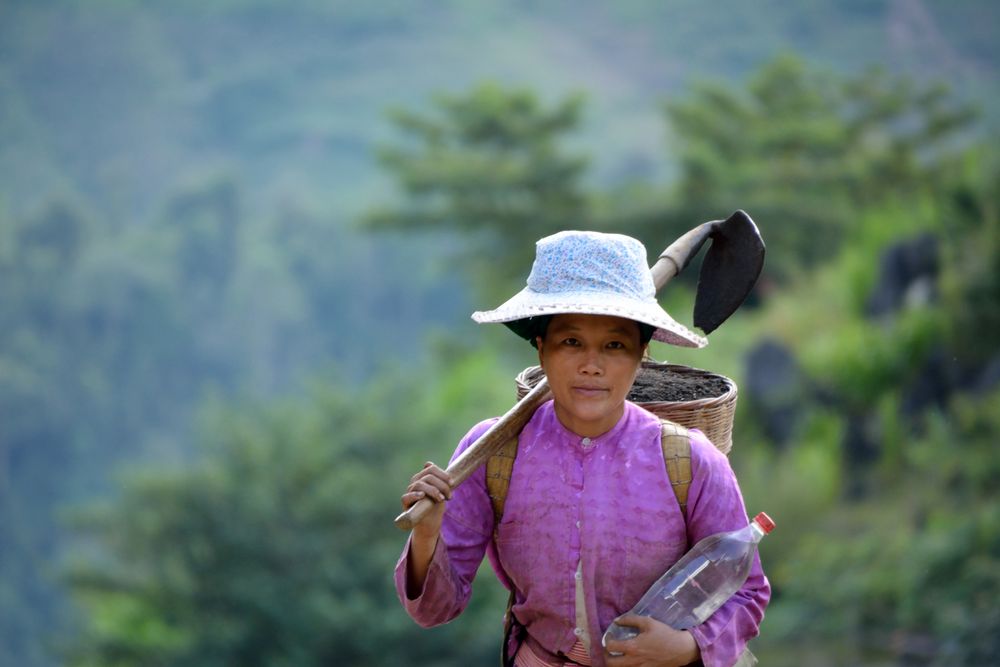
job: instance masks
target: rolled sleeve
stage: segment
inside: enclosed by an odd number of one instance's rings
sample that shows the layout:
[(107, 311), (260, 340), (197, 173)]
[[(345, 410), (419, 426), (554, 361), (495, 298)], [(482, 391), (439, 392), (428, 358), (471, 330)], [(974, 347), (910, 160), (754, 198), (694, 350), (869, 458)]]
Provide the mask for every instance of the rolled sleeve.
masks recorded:
[[(452, 620), (464, 610), (471, 596), (472, 582), (482, 561), (491, 538), (493, 520), (492, 507), (485, 488), (485, 471), (480, 468), (455, 489), (444, 514), (440, 536), (434, 550), (423, 588), (415, 598), (407, 596), (411, 536), (407, 541), (394, 572), (394, 580), (398, 598), (409, 615), (422, 627), (432, 627)], [(474, 427), (461, 441), (453, 456), (452, 461), (493, 424), (489, 420)]]
[(451, 565), (444, 540), (440, 538), (436, 545), (423, 587), (416, 597), (411, 598), (407, 595), (410, 548), (410, 541), (408, 538), (406, 546), (396, 566), (394, 577), (398, 596), (408, 614), (421, 626), (430, 627), (448, 622), (456, 617), (464, 608), (467, 603), (467, 595), (463, 595), (464, 586)]

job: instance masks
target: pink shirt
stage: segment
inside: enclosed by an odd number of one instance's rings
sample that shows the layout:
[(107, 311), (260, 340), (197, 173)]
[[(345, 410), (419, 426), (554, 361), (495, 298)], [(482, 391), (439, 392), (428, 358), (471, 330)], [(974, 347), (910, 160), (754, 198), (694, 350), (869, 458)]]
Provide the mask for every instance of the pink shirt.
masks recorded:
[[(692, 475), (686, 521), (670, 486), (663, 459), (658, 418), (628, 402), (622, 419), (608, 432), (590, 441), (562, 427), (550, 401), (539, 408), (523, 431), (496, 544), (492, 541), (494, 519), (485, 484), (485, 468), (481, 468), (456, 489), (445, 513), (441, 534), (422, 593), (415, 599), (406, 598), (407, 544), (394, 572), (399, 599), (415, 621), (427, 628), (453, 619), (467, 606), (472, 582), (484, 555), (488, 555), (501, 582), (518, 590), (513, 613), (538, 645), (553, 654), (569, 652), (581, 633), (575, 626), (575, 575), (581, 562), (593, 666), (605, 666), (600, 638), (613, 619), (630, 609), (651, 585), (698, 540), (715, 533), (744, 527), (749, 522), (738, 485), (727, 459), (699, 431), (691, 432)], [(758, 558), (745, 585), (705, 623), (691, 630), (707, 667), (730, 667), (759, 628), (771, 591)], [(459, 443), (455, 456), (471, 444), (496, 420), (478, 423)]]

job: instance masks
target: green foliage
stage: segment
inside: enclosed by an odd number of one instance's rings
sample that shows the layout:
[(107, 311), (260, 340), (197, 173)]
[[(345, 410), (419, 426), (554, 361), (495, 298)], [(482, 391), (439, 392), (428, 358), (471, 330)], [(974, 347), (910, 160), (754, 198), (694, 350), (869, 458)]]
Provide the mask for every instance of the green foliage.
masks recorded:
[(966, 157), (962, 179), (950, 184), (948, 206), (943, 210), (948, 220), (945, 251), (948, 260), (942, 282), (950, 336), (955, 350), (964, 361), (975, 363), (987, 361), (996, 351), (996, 341), (1000, 335), (1000, 227), (1000, 187), (1000, 168), (993, 157), (982, 152), (975, 152)]
[(463, 404), (480, 406), (495, 401), (490, 383), (482, 381), (483, 360), (470, 360), (471, 369), (459, 360), (455, 373), (434, 371), (408, 376), (388, 371), (362, 390), (315, 385), (308, 398), (215, 411), (200, 435), (207, 449), (195, 464), (176, 471), (150, 470), (128, 477), (120, 502), (77, 519), (78, 528), (91, 535), (102, 556), (77, 563), (67, 577), (90, 621), (69, 654), (71, 665), (203, 665), (430, 664), (442, 666), (490, 662), (498, 651), (503, 596), (497, 583), (488, 583), (463, 616), (463, 622), (426, 633), (408, 619), (396, 599), (389, 575), (406, 539), (391, 523), (407, 478), (419, 467), (412, 454), (436, 449), (443, 464), (453, 444), (442, 442), (442, 418), (426, 419), (424, 396), (444, 397), (460, 391)]
[[(371, 228), (428, 229), (462, 233), (473, 241), (473, 252), (463, 252), (462, 270), (483, 274), (482, 256), (490, 256), (489, 279), (503, 278), (503, 290), (488, 290), (493, 298), (524, 276), (533, 256), (534, 241), (542, 236), (583, 223), (587, 215), (580, 180), (586, 161), (569, 155), (560, 144), (579, 123), (582, 97), (571, 96), (545, 107), (531, 91), (505, 88), (492, 84), (479, 86), (464, 96), (437, 96), (431, 115), (398, 110), (392, 116), (395, 126), (406, 135), (406, 146), (384, 147), (379, 161), (395, 178), (408, 197), (399, 208), (372, 212), (366, 220)], [(480, 276), (484, 289), (486, 276)]]
[[(996, 362), (995, 334), (990, 328), (998, 303), (971, 296), (993, 287), (985, 269), (995, 258), (994, 193), (981, 186), (996, 177), (991, 161), (971, 152), (961, 177), (926, 188), (909, 208), (899, 203), (866, 210), (866, 221), (880, 225), (858, 234), (839, 257), (774, 298), (755, 317), (757, 331), (780, 336), (796, 350), (812, 383), (825, 389), (798, 408), (805, 421), (790, 449), (779, 452), (755, 451), (742, 460), (747, 496), (777, 503), (778, 532), (761, 549), (776, 591), (758, 646), (758, 655), (774, 664), (881, 664), (886, 661), (931, 665), (988, 663), (996, 653), (1000, 619), (993, 608), (998, 591), (1000, 518), (995, 443), (1000, 431), (996, 385), (988, 392), (988, 364)], [(942, 244), (942, 288), (938, 298), (868, 320), (860, 297), (871, 290), (876, 276), (869, 265), (896, 232), (935, 231)], [(949, 382), (947, 404), (915, 412), (904, 406), (908, 390), (918, 381)], [(851, 419), (875, 448), (865, 465), (847, 465), (844, 432)], [(812, 472), (802, 468), (803, 456), (819, 450), (836, 454)], [(932, 355), (947, 360), (947, 376), (921, 377)], [(832, 483), (835, 493), (824, 496), (815, 491)], [(827, 430), (814, 428), (818, 420), (832, 420)], [(975, 323), (976, 330), (964, 330), (958, 322)], [(753, 433), (753, 425), (742, 424), (741, 431)]]
[[(225, 395), (247, 386), (262, 396), (296, 387), (305, 368), (313, 372), (338, 359), (344, 383), (369, 374), (377, 360), (355, 354), (360, 337), (390, 358), (399, 355), (394, 345), (428, 316), (449, 320), (463, 303), (449, 279), (417, 273), (408, 276), (406, 296), (399, 293), (400, 282), (387, 277), (383, 267), (400, 267), (411, 250), (433, 258), (433, 244), (422, 241), (377, 243), (333, 227), (317, 217), (291, 211), (273, 220), (247, 214), (235, 184), (223, 178), (177, 194), (154, 224), (121, 229), (73, 204), (54, 204), (29, 217), (4, 216), (0, 222), (0, 398), (0, 524), (0, 616), (17, 619), (0, 624), (0, 664), (46, 664), (43, 636), (62, 637), (71, 631), (60, 587), (48, 574), (69, 542), (57, 521), (56, 508), (111, 489), (110, 471), (123, 461), (184, 458), (190, 454), (191, 414), (210, 393)], [(137, 612), (134, 605), (111, 608), (102, 622), (109, 627)], [(397, 314), (391, 327), (374, 322), (386, 309)], [(335, 263), (330, 260), (331, 247), (344, 254)]]
[(987, 397), (958, 399), (934, 428), (921, 438), (909, 434), (893, 481), (874, 498), (822, 518), (808, 536), (803, 538), (793, 557), (786, 557), (774, 577), (783, 583), (782, 591), (793, 613), (768, 628), (780, 634), (774, 641), (789, 641), (802, 632), (835, 644), (891, 648), (896, 655), (927, 664), (986, 664), (997, 654), (1000, 620), (994, 605), (1000, 590), (1000, 497), (995, 480), (999, 472), (993, 452), (996, 434), (1000, 431), (1000, 392)]
[(900, 384), (912, 381), (936, 345), (944, 330), (941, 313), (935, 310), (923, 309), (909, 312), (882, 327), (881, 331), (873, 331), (872, 322), (847, 318), (833, 336), (821, 336), (807, 345), (803, 359), (810, 373), (838, 396), (845, 397), (848, 402), (844, 407), (855, 411), (870, 405), (882, 395)]
[(916, 196), (921, 188), (940, 176), (957, 136), (967, 130), (973, 118), (972, 110), (938, 84), (918, 84), (875, 69), (861, 75), (844, 77), (810, 67), (796, 57), (786, 56), (770, 62), (753, 76), (745, 90), (721, 83), (699, 83), (687, 97), (668, 104), (667, 111), (680, 157), (679, 205), (697, 219), (739, 206), (767, 223), (769, 253), (768, 274), (787, 280), (797, 266), (811, 266), (831, 257), (845, 240), (855, 237), (861, 213), (894, 198)]

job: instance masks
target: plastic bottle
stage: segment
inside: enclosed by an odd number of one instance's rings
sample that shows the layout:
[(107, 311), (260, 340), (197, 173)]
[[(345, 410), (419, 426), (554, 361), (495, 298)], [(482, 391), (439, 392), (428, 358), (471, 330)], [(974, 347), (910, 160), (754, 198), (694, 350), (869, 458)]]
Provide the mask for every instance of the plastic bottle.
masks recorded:
[[(687, 629), (703, 622), (732, 596), (746, 581), (753, 563), (759, 541), (774, 528), (774, 522), (762, 511), (745, 528), (711, 535), (701, 540), (664, 574), (658, 579), (633, 608), (630, 613), (651, 617), (679, 630)], [(637, 628), (612, 623), (601, 640), (605, 646), (608, 639), (621, 640), (637, 636)]]

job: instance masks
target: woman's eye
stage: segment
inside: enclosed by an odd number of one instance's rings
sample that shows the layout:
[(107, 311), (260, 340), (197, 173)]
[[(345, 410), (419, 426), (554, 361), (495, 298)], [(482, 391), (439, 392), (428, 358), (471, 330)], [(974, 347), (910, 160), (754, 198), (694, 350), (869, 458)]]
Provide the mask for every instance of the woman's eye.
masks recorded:
[(613, 341), (608, 344), (608, 348), (618, 350), (626, 348), (622, 342), (618, 341)]
[(564, 339), (563, 344), (569, 346), (575, 346), (579, 345), (579, 341), (577, 339), (573, 338), (568, 338)]

